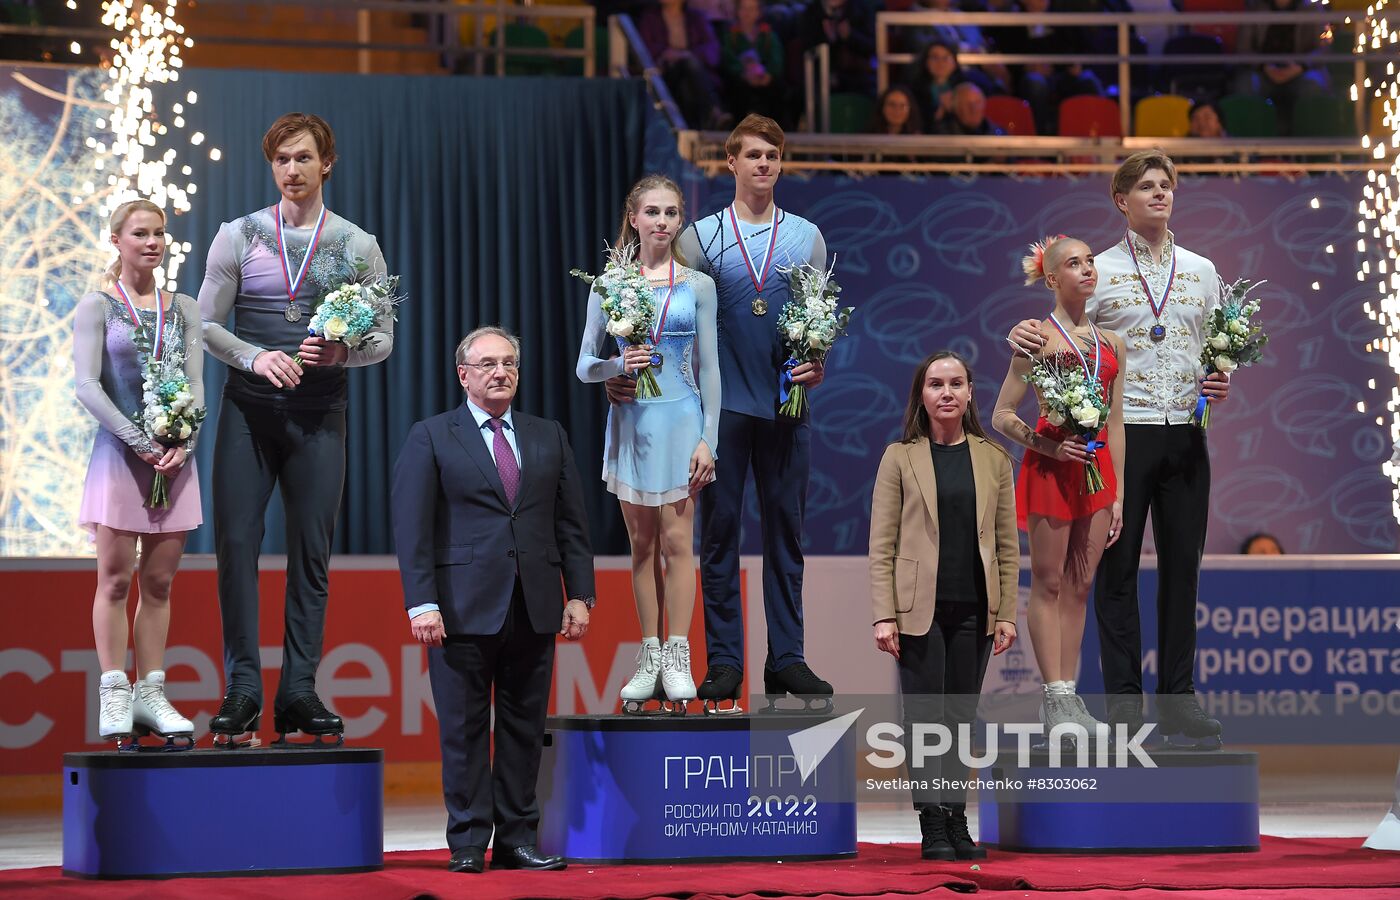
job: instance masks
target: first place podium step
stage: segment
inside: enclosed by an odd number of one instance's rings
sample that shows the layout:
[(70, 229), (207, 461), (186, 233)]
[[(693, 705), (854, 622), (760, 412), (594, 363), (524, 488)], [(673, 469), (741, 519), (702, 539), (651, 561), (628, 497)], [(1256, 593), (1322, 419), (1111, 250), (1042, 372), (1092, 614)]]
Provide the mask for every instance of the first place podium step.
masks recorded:
[(63, 755), (63, 874), (83, 878), (158, 878), (204, 875), (257, 875), (331, 873), (378, 870), (383, 866), (383, 750), (341, 747), (336, 749), (259, 749), (170, 752), (94, 752)]

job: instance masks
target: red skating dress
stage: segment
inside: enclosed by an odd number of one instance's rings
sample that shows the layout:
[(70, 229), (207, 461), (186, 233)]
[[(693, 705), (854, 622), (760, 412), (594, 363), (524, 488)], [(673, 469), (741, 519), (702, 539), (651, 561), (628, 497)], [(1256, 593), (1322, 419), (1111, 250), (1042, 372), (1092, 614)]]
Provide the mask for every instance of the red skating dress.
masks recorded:
[[(1111, 506), (1116, 498), (1117, 484), (1105, 428), (1100, 430), (1097, 440), (1105, 444), (1095, 452), (1105, 488), (1093, 494), (1086, 494), (1084, 464), (1061, 460), (1030, 450), (1025, 451), (1016, 485), (1017, 525), (1025, 532), (1029, 514), (1065, 520), (1081, 518)], [(1105, 392), (1104, 401), (1109, 403), (1111, 386), (1119, 371), (1119, 364), (1112, 344), (1099, 335), (1099, 351), (1102, 355), (1099, 368), (1100, 382)], [(1070, 431), (1052, 424), (1042, 416), (1037, 423), (1035, 432), (1059, 443), (1070, 436)], [(1079, 365), (1079, 360), (1071, 350), (1060, 351), (1066, 365)]]

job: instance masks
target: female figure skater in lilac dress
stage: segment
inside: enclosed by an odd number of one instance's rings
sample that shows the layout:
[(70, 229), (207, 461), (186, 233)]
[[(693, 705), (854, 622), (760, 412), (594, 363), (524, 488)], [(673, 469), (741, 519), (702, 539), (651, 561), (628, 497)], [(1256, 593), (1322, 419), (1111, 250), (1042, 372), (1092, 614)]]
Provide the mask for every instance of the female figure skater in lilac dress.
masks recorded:
[[(169, 367), (183, 368), (192, 396), (191, 409), (203, 408), (201, 318), (192, 297), (157, 290), (155, 274), (166, 250), (165, 216), (157, 205), (141, 198), (119, 205), (110, 218), (111, 239), (120, 256), (106, 272), (102, 290), (85, 294), (75, 310), (74, 353), (77, 397), (99, 422), (80, 504), (80, 524), (92, 533), (97, 552), (98, 583), (93, 610), (94, 637), (101, 666), (99, 728), (101, 738), (122, 741), (152, 733), (183, 749), (193, 745), (193, 724), (173, 708), (165, 696), (163, 660), (170, 617), (171, 585), (179, 565), (188, 532), (202, 523), (200, 492), (193, 451), (194, 435), (175, 447), (154, 442), (135, 422), (143, 408), (143, 381), (147, 352), (156, 353)], [(134, 569), (140, 589), (134, 621), (135, 689), (125, 671), (128, 636), (126, 608)], [(151, 508), (146, 505), (157, 473), (168, 481), (168, 507)], [(138, 333), (148, 350), (138, 348)]]

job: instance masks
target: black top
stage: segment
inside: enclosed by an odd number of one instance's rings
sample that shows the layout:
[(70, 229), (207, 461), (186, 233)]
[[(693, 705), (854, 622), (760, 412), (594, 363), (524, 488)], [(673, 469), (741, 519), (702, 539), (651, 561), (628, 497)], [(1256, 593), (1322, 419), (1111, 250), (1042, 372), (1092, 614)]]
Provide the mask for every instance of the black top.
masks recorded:
[(942, 445), (929, 441), (937, 489), (937, 510), (939, 522), (939, 556), (935, 592), (936, 604), (977, 602), (986, 605), (987, 594), (978, 545), (975, 483), (968, 440), (958, 444)]

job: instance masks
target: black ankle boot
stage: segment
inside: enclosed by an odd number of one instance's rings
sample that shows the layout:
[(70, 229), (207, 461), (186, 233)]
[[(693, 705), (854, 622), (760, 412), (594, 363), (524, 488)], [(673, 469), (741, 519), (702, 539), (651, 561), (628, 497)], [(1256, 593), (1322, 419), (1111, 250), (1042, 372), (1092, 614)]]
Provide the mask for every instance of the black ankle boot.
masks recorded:
[(964, 806), (955, 806), (945, 809), (947, 838), (953, 849), (957, 860), (978, 860), (987, 858), (987, 851), (976, 844), (970, 835)]
[(921, 834), (921, 857), (925, 860), (933, 860), (952, 861), (958, 858), (953, 845), (949, 840), (947, 828), (947, 813), (942, 807), (932, 805), (917, 807)]

